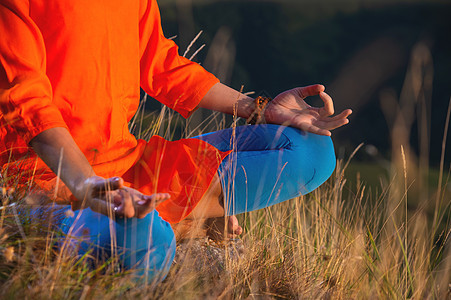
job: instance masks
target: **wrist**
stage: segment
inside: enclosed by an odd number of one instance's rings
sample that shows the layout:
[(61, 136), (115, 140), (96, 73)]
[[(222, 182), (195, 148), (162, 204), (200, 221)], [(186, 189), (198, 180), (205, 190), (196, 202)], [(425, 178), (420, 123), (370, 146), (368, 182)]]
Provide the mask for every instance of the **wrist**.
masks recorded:
[(265, 124), (266, 122), (266, 109), (268, 105), (268, 103), (273, 99), (269, 97), (265, 97), (259, 96), (253, 100), (253, 110), (247, 119), (247, 123), (250, 124)]
[(255, 104), (254, 99), (250, 97), (245, 97), (247, 98), (242, 99), (237, 102), (236, 115), (239, 117), (247, 119), (251, 117), (251, 116), (255, 110)]

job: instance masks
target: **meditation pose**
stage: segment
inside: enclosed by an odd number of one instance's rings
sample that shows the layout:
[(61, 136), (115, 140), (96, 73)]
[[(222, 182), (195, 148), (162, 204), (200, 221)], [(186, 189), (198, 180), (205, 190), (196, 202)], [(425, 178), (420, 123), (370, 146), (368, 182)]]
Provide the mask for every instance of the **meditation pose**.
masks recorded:
[[(179, 56), (176, 44), (163, 36), (158, 7), (155, 0), (122, 1), (42, 0), (0, 0), (0, 158), (4, 179), (13, 177), (19, 184), (32, 185), (59, 195), (68, 201), (62, 208), (75, 210), (75, 215), (68, 214), (57, 224), (66, 237), (60, 246), (82, 255), (91, 250), (91, 256), (99, 260), (116, 255), (124, 269), (136, 269), (136, 274), (150, 280), (161, 281), (167, 274), (175, 253), (175, 238), (170, 223), (175, 224), (185, 219), (230, 217), (232, 232), (239, 234), (241, 230), (233, 215), (276, 204), (314, 190), (332, 174), (335, 166), (335, 158), (330, 131), (347, 123), (351, 110), (346, 110), (334, 116), (333, 101), (320, 84), (286, 90), (269, 102), (262, 103), (220, 83), (216, 77), (194, 62)], [(129, 132), (128, 124), (138, 108), (140, 87), (149, 95), (178, 112), (186, 118), (199, 107), (253, 119), (262, 124), (241, 126), (171, 142), (155, 135), (148, 141), (137, 139)], [(324, 107), (310, 107), (303, 99), (316, 94), (324, 101)]]

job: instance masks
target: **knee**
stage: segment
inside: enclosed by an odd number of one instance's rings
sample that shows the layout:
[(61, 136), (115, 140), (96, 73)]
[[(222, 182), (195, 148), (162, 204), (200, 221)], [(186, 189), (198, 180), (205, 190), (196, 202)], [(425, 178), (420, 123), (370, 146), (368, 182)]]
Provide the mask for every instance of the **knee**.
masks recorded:
[(302, 194), (309, 193), (318, 187), (328, 179), (332, 174), (336, 165), (336, 160), (334, 148), (332, 140), (329, 136), (324, 136), (300, 131), (293, 128), (287, 128), (283, 133), (287, 135), (291, 142), (290, 148), (292, 165), (291, 170), (297, 178), (302, 178), (303, 189)]
[(117, 243), (122, 263), (125, 269), (134, 270), (134, 274), (139, 281), (144, 280), (148, 283), (161, 281), (166, 277), (168, 273), (175, 255), (176, 246), (174, 233), (170, 225), (159, 216), (157, 211), (154, 211), (142, 219), (134, 219), (118, 220), (117, 225)]
[(79, 217), (67, 217), (60, 226), (65, 234), (70, 234), (65, 243), (69, 245), (69, 250), (74, 249), (81, 256), (91, 251), (91, 255), (94, 259), (93, 263), (112, 258), (116, 253), (121, 264), (125, 270), (132, 270), (137, 280), (145, 280), (149, 283), (162, 281), (166, 277), (175, 255), (175, 237), (171, 226), (159, 216), (155, 210), (142, 219), (118, 219), (114, 223), (106, 216), (93, 212), (89, 208), (79, 211)]

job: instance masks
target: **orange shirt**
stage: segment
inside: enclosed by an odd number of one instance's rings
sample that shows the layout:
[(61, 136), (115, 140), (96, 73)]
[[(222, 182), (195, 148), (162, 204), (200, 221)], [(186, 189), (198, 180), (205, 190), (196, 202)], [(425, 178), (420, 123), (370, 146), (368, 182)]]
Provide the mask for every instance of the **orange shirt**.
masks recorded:
[[(170, 153), (173, 166), (151, 173), (146, 191), (170, 192), (175, 203), (182, 206), (194, 196), (193, 205), (205, 191), (186, 191), (186, 185), (208, 186), (220, 161), (225, 155), (206, 143), (198, 141), (161, 142), (161, 138), (155, 137), (148, 143), (137, 139), (128, 131), (128, 123), (138, 108), (140, 86), (151, 96), (187, 117), (191, 114), (206, 93), (218, 80), (197, 64), (179, 56), (176, 44), (163, 36), (156, 0), (125, 1), (121, 0), (100, 1), (96, 0), (0, 0), (0, 161), (9, 173), (20, 168), (20, 173), (26, 180), (39, 173), (40, 179), (51, 180), (55, 175), (36, 156), (27, 145), (32, 138), (48, 128), (63, 127), (68, 129), (75, 141), (92, 165), (98, 175), (107, 177), (142, 172), (129, 170), (137, 164), (143, 166), (142, 158), (145, 153), (148, 161), (159, 162), (166, 150)], [(181, 173), (180, 168), (186, 173), (207, 173), (195, 179), (181, 176), (178, 183), (171, 183), (175, 175)], [(176, 162), (180, 163), (179, 157), (193, 162), (190, 167), (177, 167)], [(136, 181), (135, 176), (129, 176), (129, 181)], [(171, 219), (169, 210), (165, 217)], [(160, 181), (165, 183), (160, 187)]]

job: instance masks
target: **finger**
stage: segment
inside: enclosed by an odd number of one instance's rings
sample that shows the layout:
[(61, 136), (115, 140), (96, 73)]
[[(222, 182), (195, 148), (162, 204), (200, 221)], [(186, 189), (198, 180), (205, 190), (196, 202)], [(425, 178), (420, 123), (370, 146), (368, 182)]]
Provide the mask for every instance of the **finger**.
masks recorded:
[(342, 112), (338, 115), (331, 117), (322, 117), (318, 118), (319, 121), (326, 122), (338, 121), (342, 120), (347, 119), (347, 117), (353, 112), (349, 109), (347, 110)]
[(331, 97), (326, 93), (324, 92), (320, 92), (319, 95), (322, 100), (324, 103), (324, 107), (323, 107), (319, 110), (320, 114), (322, 117), (326, 116), (330, 116), (334, 114), (334, 110), (333, 101)]
[[(119, 198), (112, 200), (115, 204), (115, 212), (117, 217), (125, 217), (130, 218), (135, 217), (136, 213), (133, 196), (126, 190), (125, 189), (121, 189), (117, 191), (119, 193), (114, 196)], [(121, 203), (118, 206), (117, 203)]]
[(319, 93), (324, 91), (325, 89), (324, 85), (316, 84), (314, 85), (296, 88), (296, 90), (301, 98), (306, 98), (306, 97), (318, 95)]
[(169, 199), (170, 198), (170, 194), (166, 193), (157, 193), (150, 196), (145, 195), (141, 195), (141, 199), (138, 200), (135, 204), (136, 213), (136, 217), (141, 218), (145, 217), (145, 216), (153, 210), (161, 203)]
[(327, 117), (328, 120), (333, 120), (344, 119), (348, 117), (348, 116), (352, 114), (352, 110), (348, 109), (335, 116), (331, 117)]
[(347, 124), (349, 123), (349, 120), (346, 118), (341, 118), (343, 119), (334, 120), (320, 121), (316, 121), (314, 125), (320, 128), (326, 129), (328, 130), (332, 130)]
[(354, 112), (350, 109), (345, 109), (341, 114), (340, 112), (340, 116), (342, 114), (346, 116), (346, 117), (352, 114)]
[(308, 132), (320, 135), (329, 136), (331, 136), (331, 132), (329, 130), (321, 128), (312, 124), (304, 123), (302, 123), (298, 125), (300, 126), (295, 126), (302, 130)]
[(92, 211), (108, 216), (110, 216), (113, 214), (114, 214), (115, 209), (113, 208), (115, 207), (113, 203), (105, 201), (104, 199), (97, 198), (93, 198), (90, 202), (89, 208), (90, 207)]
[(122, 178), (118, 177), (111, 177), (113, 178), (104, 179), (100, 179), (93, 182), (92, 185), (93, 193), (96, 195), (109, 191), (116, 190), (121, 188), (124, 186), (124, 182)]

